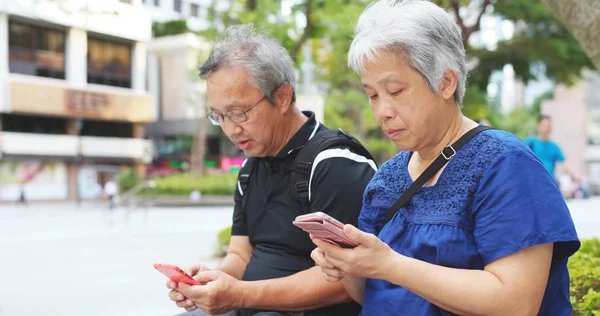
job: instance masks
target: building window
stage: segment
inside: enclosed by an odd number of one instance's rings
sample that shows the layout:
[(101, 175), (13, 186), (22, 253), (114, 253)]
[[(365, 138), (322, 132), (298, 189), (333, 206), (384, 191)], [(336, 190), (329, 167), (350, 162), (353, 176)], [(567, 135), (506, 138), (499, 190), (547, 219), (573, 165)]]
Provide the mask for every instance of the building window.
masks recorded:
[(174, 0), (174, 11), (181, 13), (182, 9), (182, 1), (180, 0)]
[(191, 11), (190, 9), (191, 15), (191, 16), (196, 17), (200, 16), (199, 15), (199, 5), (197, 4), (192, 3), (191, 6)]
[(99, 39), (88, 36), (88, 61), (87, 65), (88, 70), (87, 79), (88, 83), (107, 85), (127, 88), (131, 88), (131, 45), (104, 39)]
[(37, 76), (61, 79), (65, 79), (65, 32), (57, 31), (21, 23), (9, 21), (9, 68), (10, 72)]

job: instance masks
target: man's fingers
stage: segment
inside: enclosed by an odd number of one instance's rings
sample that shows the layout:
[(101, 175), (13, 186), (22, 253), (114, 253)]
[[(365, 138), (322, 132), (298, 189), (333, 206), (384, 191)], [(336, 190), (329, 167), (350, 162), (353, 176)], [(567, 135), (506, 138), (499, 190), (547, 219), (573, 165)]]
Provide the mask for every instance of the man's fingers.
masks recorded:
[(322, 250), (318, 248), (316, 248), (312, 251), (311, 256), (311, 258), (315, 261), (316, 265), (323, 267), (326, 267), (333, 268), (333, 267), (326, 259), (324, 254)]
[(200, 271), (202, 272), (198, 272), (194, 277), (195, 280), (202, 284), (206, 284), (207, 283), (215, 280), (218, 276), (218, 274), (216, 272), (212, 271)]
[(342, 278), (338, 278), (325, 274), (324, 275), (325, 280), (329, 282), (336, 283), (340, 281), (341, 279)]
[(170, 280), (169, 279), (166, 283), (167, 288), (171, 289), (175, 289), (177, 288), (177, 284), (174, 282)]
[(336, 268), (331, 269), (331, 268), (322, 267), (322, 272), (329, 276), (341, 279), (343, 276), (343, 272)]

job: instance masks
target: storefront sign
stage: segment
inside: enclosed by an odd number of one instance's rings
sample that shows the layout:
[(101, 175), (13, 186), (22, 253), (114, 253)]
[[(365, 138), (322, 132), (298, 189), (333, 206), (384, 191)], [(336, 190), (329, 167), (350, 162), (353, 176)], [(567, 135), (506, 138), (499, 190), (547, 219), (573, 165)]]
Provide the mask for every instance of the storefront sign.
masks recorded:
[[(104, 120), (116, 120), (134, 122), (149, 122), (155, 119), (155, 110), (152, 96), (147, 93), (137, 93), (120, 88), (106, 87), (100, 91), (93, 89), (74, 89), (66, 82), (51, 83), (47, 80), (35, 78), (23, 80), (19, 77), (9, 75), (10, 91), (10, 112), (85, 118)], [(114, 89), (114, 93), (107, 92)]]

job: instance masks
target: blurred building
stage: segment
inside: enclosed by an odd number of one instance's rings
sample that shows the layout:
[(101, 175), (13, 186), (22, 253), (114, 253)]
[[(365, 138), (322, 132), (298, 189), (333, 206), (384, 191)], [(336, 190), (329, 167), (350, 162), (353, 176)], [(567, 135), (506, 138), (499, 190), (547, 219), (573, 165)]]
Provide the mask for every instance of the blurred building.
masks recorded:
[(161, 37), (152, 39), (148, 46), (148, 87), (155, 100), (155, 122), (147, 126), (146, 136), (154, 142), (156, 150), (155, 159), (148, 168), (148, 175), (163, 175), (188, 169), (190, 163), (191, 153), (195, 145), (202, 145), (200, 136), (205, 137), (204, 150), (204, 156), (209, 161), (208, 166), (216, 166), (222, 154), (226, 154), (229, 142), (222, 142), (219, 132), (219, 128), (210, 125), (206, 119), (201, 121), (206, 115), (206, 83), (200, 80), (198, 73), (198, 66), (202, 56), (207, 57), (211, 45), (193, 33)]
[(144, 138), (145, 124), (154, 120), (156, 116), (153, 98), (146, 90), (147, 54), (146, 44), (151, 39), (151, 15), (140, 0), (88, 0), (84, 1), (18, 0), (2, 0), (0, 5), (0, 201), (17, 199), (23, 190), (28, 200), (51, 200), (96, 198), (100, 196), (101, 186), (125, 165), (139, 169), (152, 158), (153, 150), (152, 143)]
[(566, 159), (566, 165), (577, 177), (586, 176), (600, 190), (600, 75), (596, 72), (584, 72), (583, 79), (570, 88), (560, 84), (555, 88), (554, 98), (543, 102), (541, 112), (552, 117), (553, 125), (552, 139), (557, 142), (564, 152)]
[[(202, 30), (209, 26), (208, 19), (209, 10), (211, 10), (213, 0), (143, 0), (145, 7), (150, 10), (153, 21), (162, 23), (173, 20), (184, 19), (186, 20), (189, 28), (194, 31)], [(224, 6), (226, 7), (229, 5), (228, 1), (218, 1), (219, 9)]]

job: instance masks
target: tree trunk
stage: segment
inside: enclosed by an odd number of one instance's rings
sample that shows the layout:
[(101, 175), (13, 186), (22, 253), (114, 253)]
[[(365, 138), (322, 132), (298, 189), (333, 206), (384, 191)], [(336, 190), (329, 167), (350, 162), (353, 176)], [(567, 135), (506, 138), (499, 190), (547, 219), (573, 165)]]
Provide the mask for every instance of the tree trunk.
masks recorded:
[(253, 11), (255, 10), (257, 5), (257, 1), (255, 0), (248, 0), (246, 3), (246, 10), (249, 11)]
[(193, 139), (191, 157), (190, 159), (191, 163), (190, 170), (191, 168), (191, 173), (198, 176), (202, 176), (204, 172), (204, 165), (206, 148), (207, 128), (208, 130), (207, 119), (205, 118), (198, 118), (197, 121), (198, 125), (197, 125), (195, 134)]
[(559, 0), (540, 0), (545, 4), (548, 9), (566, 28), (581, 45), (596, 67), (600, 70), (600, 0), (575, 0), (571, 1)]

